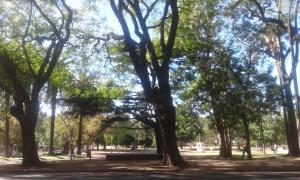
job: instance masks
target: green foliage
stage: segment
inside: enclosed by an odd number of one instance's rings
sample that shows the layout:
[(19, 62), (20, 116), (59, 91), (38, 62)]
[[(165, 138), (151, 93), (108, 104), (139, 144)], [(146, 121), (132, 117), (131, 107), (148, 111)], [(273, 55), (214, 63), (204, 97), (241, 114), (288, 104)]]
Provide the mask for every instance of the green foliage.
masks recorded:
[[(269, 115), (265, 115), (267, 116), (263, 116), (262, 121), (257, 123), (258, 124), (252, 124), (251, 129), (252, 135), (254, 142), (263, 143), (270, 145), (277, 144), (285, 144), (286, 140), (285, 134), (283, 117), (274, 115), (273, 116)], [(262, 125), (263, 129), (259, 129), (261, 128)]]
[(197, 113), (191, 111), (188, 106), (187, 106), (182, 105), (177, 107), (176, 115), (177, 119), (176, 124), (177, 129), (176, 130), (176, 135), (178, 140), (184, 142), (190, 142), (194, 140), (195, 138), (199, 133), (202, 134), (202, 130), (201, 123), (199, 126), (199, 118), (197, 114)]
[(125, 134), (125, 137), (124, 135), (120, 142), (120, 145), (122, 145), (126, 147), (129, 147), (133, 145), (135, 141), (135, 137), (129, 134)]

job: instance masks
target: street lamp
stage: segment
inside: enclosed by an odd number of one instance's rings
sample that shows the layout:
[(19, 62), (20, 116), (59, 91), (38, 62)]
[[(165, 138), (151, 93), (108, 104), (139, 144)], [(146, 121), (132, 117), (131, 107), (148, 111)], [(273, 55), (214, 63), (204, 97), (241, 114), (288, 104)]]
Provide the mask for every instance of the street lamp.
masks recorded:
[(119, 122), (117, 122), (117, 151), (120, 152), (119, 147)]
[(199, 132), (199, 141), (197, 144), (196, 142), (197, 152), (204, 152), (204, 150), (201, 143), (201, 129), (200, 125), (199, 125), (196, 123), (193, 124), (198, 128)]
[(198, 127), (199, 133), (199, 143), (201, 143), (201, 132), (200, 134), (201, 130), (201, 127), (196, 123), (193, 124), (196, 125), (197, 129)]

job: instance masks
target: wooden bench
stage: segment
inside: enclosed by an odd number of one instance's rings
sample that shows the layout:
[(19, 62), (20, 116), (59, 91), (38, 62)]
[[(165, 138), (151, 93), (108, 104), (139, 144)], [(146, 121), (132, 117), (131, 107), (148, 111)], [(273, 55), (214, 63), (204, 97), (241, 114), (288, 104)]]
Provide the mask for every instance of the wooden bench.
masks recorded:
[(106, 160), (162, 160), (163, 157), (162, 154), (139, 154), (129, 153), (126, 153), (122, 154), (106, 154)]

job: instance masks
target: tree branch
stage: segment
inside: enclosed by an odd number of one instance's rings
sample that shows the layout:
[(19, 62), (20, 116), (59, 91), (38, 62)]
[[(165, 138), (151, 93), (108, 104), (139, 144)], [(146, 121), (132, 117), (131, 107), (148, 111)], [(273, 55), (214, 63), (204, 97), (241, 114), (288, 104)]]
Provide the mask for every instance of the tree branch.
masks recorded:
[(145, 41), (147, 45), (147, 48), (150, 54), (150, 56), (151, 62), (157, 74), (158, 73), (160, 72), (160, 68), (156, 53), (152, 42), (150, 36), (145, 22), (143, 17), (139, 6), (139, 2), (138, 0), (134, 0), (134, 3), (133, 3), (129, 1), (128, 2), (132, 7), (135, 11), (136, 16), (138, 20), (144, 35)]
[(57, 28), (54, 22), (48, 17), (37, 3), (35, 0), (31, 0), (31, 1), (35, 6), (39, 12), (43, 17), (50, 25), (52, 28), (54, 33), (58, 39), (61, 39), (61, 35), (60, 37), (61, 34), (59, 30)]
[(25, 31), (24, 35), (22, 37), (22, 47), (26, 62), (30, 72), (34, 78), (35, 79), (37, 78), (33, 68), (32, 65), (32, 64), (28, 55), (28, 53), (26, 47), (26, 40), (25, 40), (28, 35), (29, 28), (31, 24), (32, 16), (32, 8), (33, 6), (31, 1), (30, 4), (30, 8), (28, 21)]
[(163, 54), (165, 54), (165, 45), (166, 47), (165, 40), (165, 35), (164, 37), (165, 31), (164, 32), (165, 25), (165, 21), (167, 16), (169, 5), (169, 4), (167, 1), (164, 8), (164, 12), (161, 19), (160, 32), (160, 45), (162, 49)]
[(251, 1), (255, 4), (259, 11), (261, 20), (266, 23), (273, 23), (278, 25), (286, 31), (288, 30), (288, 28), (283, 21), (279, 20), (280, 19), (270, 18), (265, 16), (265, 11), (263, 7), (261, 5), (257, 0), (249, 0)]
[(169, 0), (170, 5), (172, 12), (172, 18), (170, 28), (170, 32), (169, 34), (167, 43), (166, 48), (164, 55), (163, 63), (162, 64), (163, 68), (167, 69), (169, 66), (172, 53), (172, 51), (174, 44), (176, 36), (177, 29), (179, 20), (179, 16), (177, 4), (177, 0)]
[(150, 6), (151, 7), (147, 6), (146, 2), (145, 4), (143, 0), (142, 2), (145, 6), (147, 9), (147, 11), (144, 17), (144, 19), (146, 22), (151, 12), (154, 8), (156, 4), (157, 4), (159, 0), (155, 0)]

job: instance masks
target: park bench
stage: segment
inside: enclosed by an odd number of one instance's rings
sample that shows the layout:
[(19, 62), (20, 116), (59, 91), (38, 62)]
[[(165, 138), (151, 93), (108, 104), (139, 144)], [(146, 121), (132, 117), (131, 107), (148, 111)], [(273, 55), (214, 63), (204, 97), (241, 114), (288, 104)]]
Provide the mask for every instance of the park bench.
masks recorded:
[(138, 153), (140, 154), (134, 153), (125, 153), (121, 154), (107, 154), (106, 157), (107, 160), (162, 160), (162, 154), (145, 154), (147, 153), (142, 154)]

